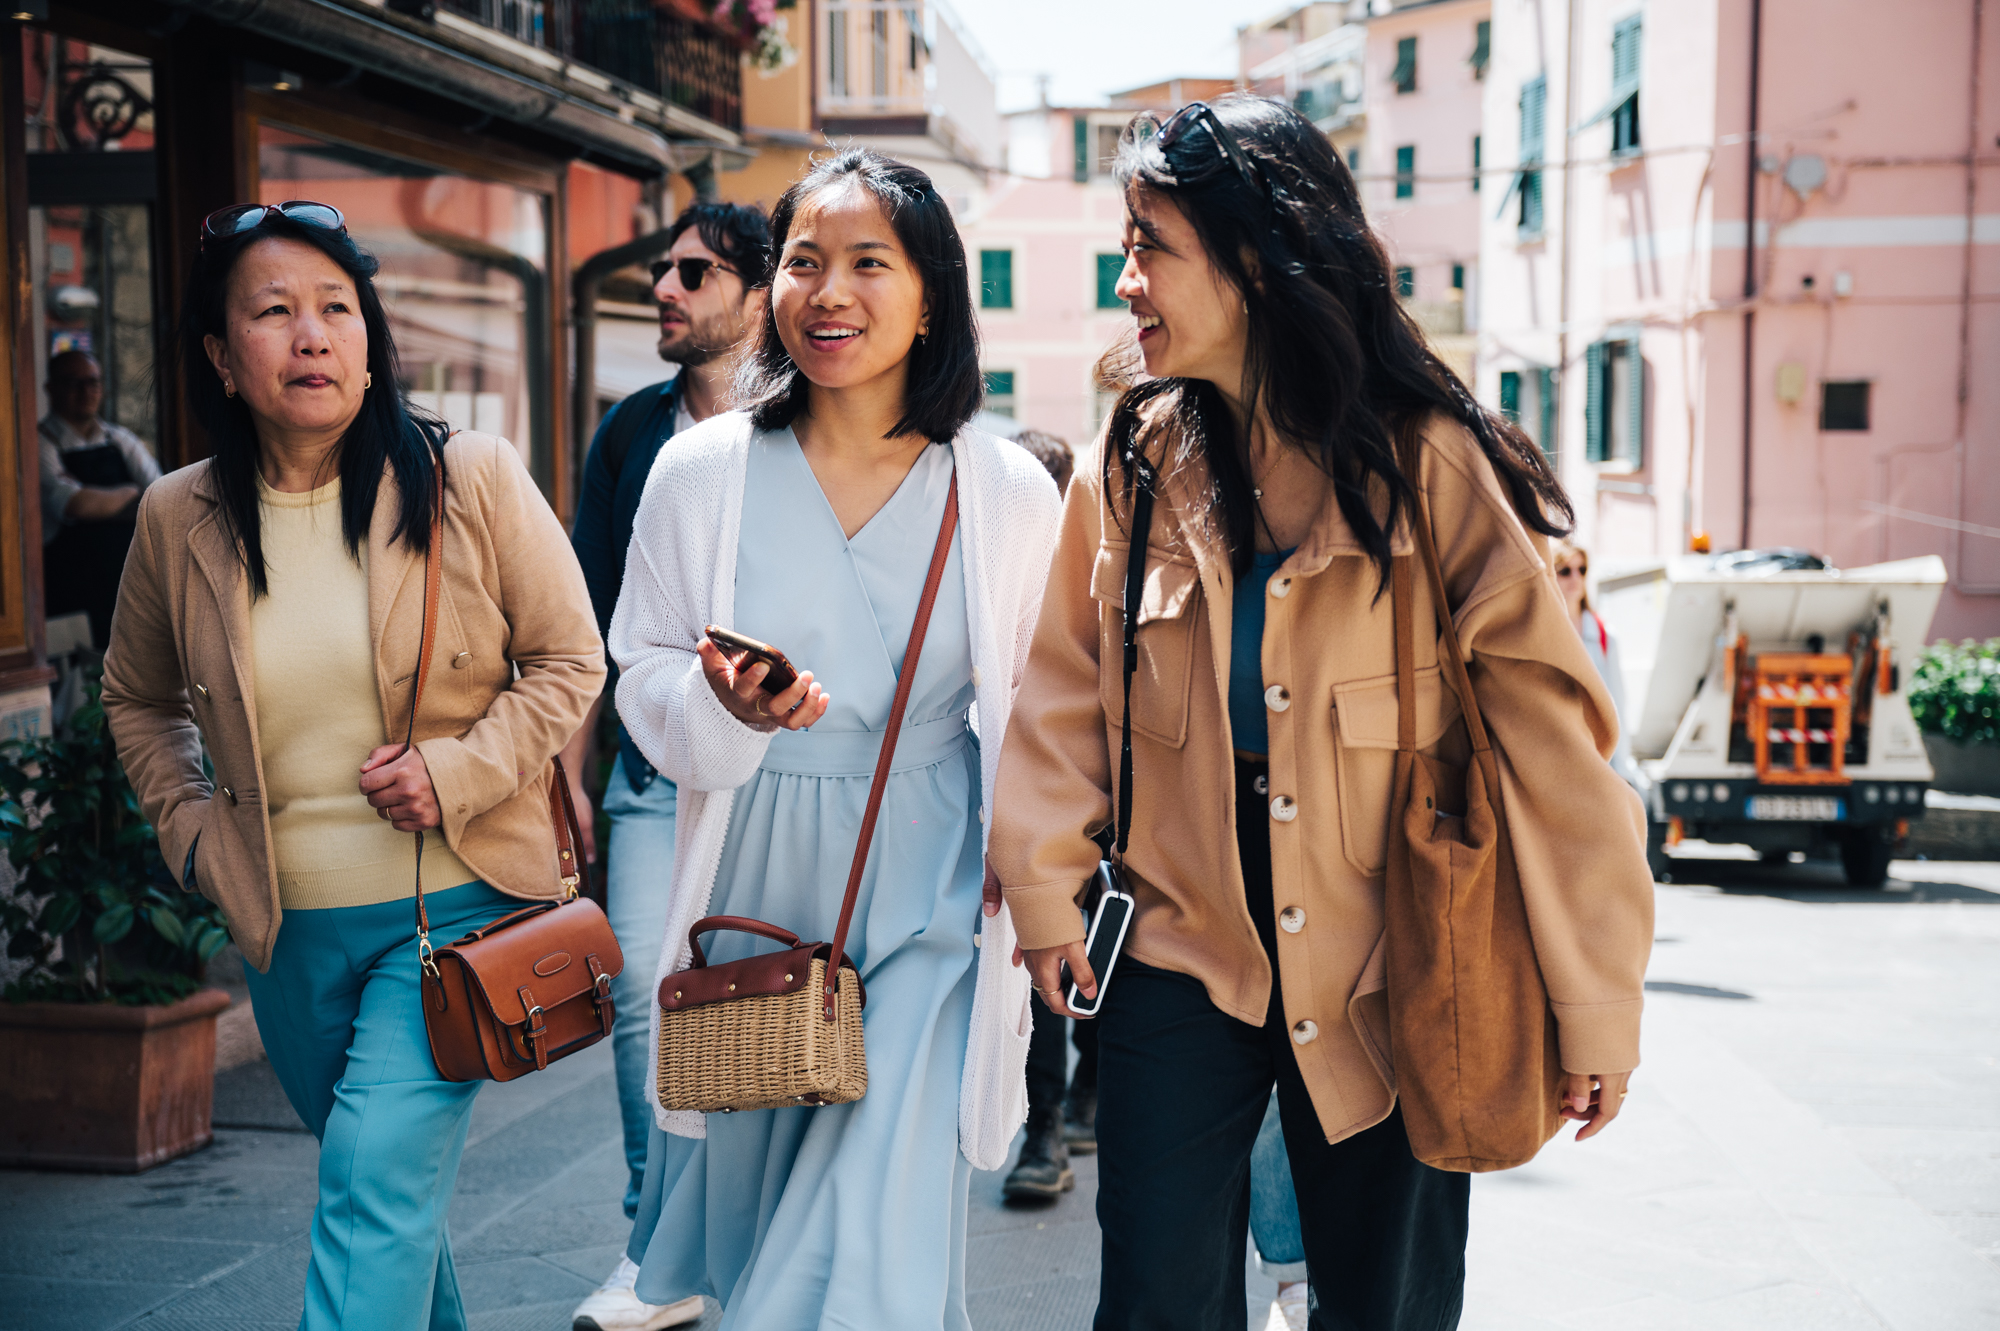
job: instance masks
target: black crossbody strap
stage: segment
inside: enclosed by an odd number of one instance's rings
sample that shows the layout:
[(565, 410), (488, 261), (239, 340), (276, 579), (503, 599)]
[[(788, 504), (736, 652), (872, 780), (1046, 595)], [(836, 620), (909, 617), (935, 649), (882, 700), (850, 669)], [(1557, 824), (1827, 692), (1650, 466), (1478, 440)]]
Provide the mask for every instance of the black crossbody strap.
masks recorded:
[(1134, 477), (1128, 560), (1123, 597), (1123, 694), (1121, 747), (1115, 853), (1121, 864), (1129, 841), (1133, 798), (1133, 767), (1131, 705), (1132, 683), (1139, 659), (1136, 640), (1139, 612), (1144, 590), (1146, 556), (1154, 498), (1155, 473), (1150, 463), (1135, 449), (1128, 450), (1125, 460)]

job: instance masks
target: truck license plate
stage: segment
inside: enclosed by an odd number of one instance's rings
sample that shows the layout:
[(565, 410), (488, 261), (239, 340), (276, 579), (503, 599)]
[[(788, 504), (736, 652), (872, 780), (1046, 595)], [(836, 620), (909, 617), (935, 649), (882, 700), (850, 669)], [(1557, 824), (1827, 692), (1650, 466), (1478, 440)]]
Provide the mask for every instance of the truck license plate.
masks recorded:
[(1841, 817), (1840, 801), (1833, 797), (1758, 795), (1749, 798), (1749, 818), (1756, 820), (1783, 820), (1828, 822), (1839, 821)]

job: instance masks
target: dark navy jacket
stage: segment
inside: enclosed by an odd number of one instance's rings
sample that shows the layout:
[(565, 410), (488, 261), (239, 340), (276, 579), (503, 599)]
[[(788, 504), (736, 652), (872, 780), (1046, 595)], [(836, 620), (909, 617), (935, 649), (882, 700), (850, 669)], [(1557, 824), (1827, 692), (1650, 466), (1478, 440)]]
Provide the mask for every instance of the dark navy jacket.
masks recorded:
[[(607, 637), (622, 581), (636, 514), (653, 460), (672, 433), (679, 404), (675, 381), (670, 380), (635, 392), (612, 409), (600, 423), (585, 462), (581, 492), (572, 531), (572, 543), (586, 581), (600, 631)], [(643, 792), (658, 776), (619, 723), (619, 749), (625, 773), (635, 791)], [(615, 476), (604, 446), (614, 422), (633, 410), (645, 413)]]

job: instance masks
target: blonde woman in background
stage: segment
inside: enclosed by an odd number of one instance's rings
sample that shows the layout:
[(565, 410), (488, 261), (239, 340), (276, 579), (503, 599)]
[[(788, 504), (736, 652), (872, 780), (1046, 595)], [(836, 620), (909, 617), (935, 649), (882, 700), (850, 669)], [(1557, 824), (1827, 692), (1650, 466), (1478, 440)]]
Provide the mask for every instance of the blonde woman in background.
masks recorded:
[(1631, 748), (1629, 735), (1632, 719), (1625, 700), (1623, 669), (1617, 640), (1588, 600), (1589, 552), (1569, 539), (1558, 539), (1551, 543), (1551, 565), (1572, 622), (1584, 642), (1588, 654), (1610, 693), (1619, 719), (1619, 739), (1611, 760), (1614, 770), (1644, 798), (1649, 784), (1637, 767)]

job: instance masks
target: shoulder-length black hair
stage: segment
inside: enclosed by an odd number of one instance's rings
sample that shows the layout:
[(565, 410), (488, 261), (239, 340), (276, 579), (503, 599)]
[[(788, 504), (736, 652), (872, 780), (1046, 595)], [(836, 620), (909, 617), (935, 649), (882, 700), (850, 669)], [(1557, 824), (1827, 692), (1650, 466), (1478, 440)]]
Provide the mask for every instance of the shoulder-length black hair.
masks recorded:
[[(820, 160), (780, 198), (771, 216), (773, 263), (780, 263), (789, 232), (800, 209), (821, 192), (851, 182), (867, 190), (881, 204), (902, 247), (919, 272), (929, 304), (928, 333), (911, 347), (902, 415), (886, 437), (917, 433), (932, 441), (952, 440), (978, 410), (983, 393), (977, 329), (963, 244), (950, 210), (923, 170), (866, 148), (846, 148)], [(740, 374), (737, 396), (759, 429), (770, 430), (788, 426), (806, 407), (811, 384), (793, 361), (779, 337), (774, 300), (766, 300), (764, 317)]]
[[(1271, 99), (1228, 94), (1211, 105), (1252, 166), (1255, 185), (1234, 168), (1203, 121), (1163, 152), (1147, 118), (1136, 119), (1122, 135), (1113, 171), (1130, 205), (1150, 191), (1173, 201), (1192, 225), (1210, 262), (1244, 303), (1249, 315), (1246, 375), (1249, 418), (1261, 407), (1280, 437), (1301, 448), (1330, 476), (1340, 510), (1388, 583), (1392, 532), (1415, 495), (1397, 460), (1397, 440), (1417, 440), (1427, 418), (1441, 414), (1469, 430), (1499, 475), (1523, 523), (1547, 535), (1565, 535), (1574, 516), (1568, 499), (1535, 445), (1506, 419), (1482, 407), (1433, 351), (1395, 296), (1390, 257), (1365, 220), (1353, 178), (1326, 136), (1295, 110)], [(1111, 415), (1103, 466), (1108, 493), (1115, 458), (1130, 487), (1128, 453), (1139, 431), (1158, 427), (1170, 450), (1163, 463), (1189, 457), (1206, 465), (1212, 505), (1240, 576), (1252, 560), (1258, 514), (1248, 462), (1248, 441), (1219, 389), (1205, 381), (1169, 378), (1142, 382), (1124, 390)], [(1134, 347), (1114, 347), (1098, 366), (1101, 381), (1130, 382)]]
[(267, 571), (261, 546), (257, 478), (258, 440), (249, 411), (240, 398), (229, 397), (203, 346), (205, 336), (227, 337), (226, 301), (229, 276), (248, 247), (276, 237), (305, 243), (327, 255), (354, 283), (368, 343), (366, 367), (372, 378), (359, 413), (341, 440), (336, 461), (341, 487), (341, 525), (346, 547), (357, 559), (370, 526), (385, 466), (394, 472), (400, 504), (393, 540), (404, 540), (418, 554), (428, 551), (436, 471), (443, 466), (442, 449), (450, 431), (442, 421), (412, 411), (404, 400), (395, 345), (384, 307), (373, 282), (380, 263), (343, 232), (269, 215), (263, 223), (235, 236), (209, 240), (194, 261), (181, 314), (179, 351), (186, 402), (212, 445), (212, 469), (225, 523), (237, 541), (255, 597), (268, 593)]

